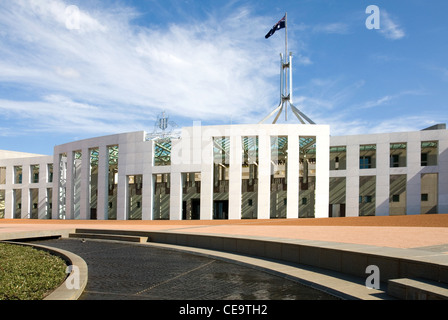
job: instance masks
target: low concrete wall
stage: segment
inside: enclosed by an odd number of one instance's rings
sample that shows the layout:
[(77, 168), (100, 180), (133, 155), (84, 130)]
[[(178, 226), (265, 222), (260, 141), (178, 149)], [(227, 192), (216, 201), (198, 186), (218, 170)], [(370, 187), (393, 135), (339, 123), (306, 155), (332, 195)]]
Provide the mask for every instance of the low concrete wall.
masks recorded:
[[(162, 243), (194, 247), (260, 257), (267, 259), (272, 259), (317, 267), (363, 278), (367, 277), (366, 268), (370, 265), (375, 265), (379, 267), (381, 281), (386, 282), (390, 279), (403, 278), (422, 278), (439, 282), (448, 283), (448, 255), (411, 249), (401, 249), (319, 241), (303, 240), (277, 239), (258, 237), (242, 237), (214, 234), (196, 234), (173, 232), (145, 232), (127, 231), (126, 234), (133, 234), (148, 237), (150, 242)], [(114, 233), (119, 232), (114, 229)]]
[(39, 238), (54, 237), (68, 237), (68, 234), (74, 232), (76, 229), (60, 229), (56, 230), (51, 229), (47, 230), (31, 230), (27, 231), (27, 230), (22, 231), (0, 232), (0, 241), (4, 241), (15, 240)]
[(448, 283), (448, 255), (446, 254), (413, 249), (402, 249), (353, 244), (320, 241), (287, 239), (250, 236), (236, 236), (220, 234), (198, 234), (169, 231), (100, 230), (95, 229), (77, 229), (75, 232), (107, 234), (118, 234), (132, 236), (147, 237), (149, 242), (163, 244), (203, 249), (236, 254), (241, 256), (252, 257), (294, 265), (303, 265), (336, 272), (341, 275), (353, 276), (359, 279), (366, 279), (370, 274), (366, 274), (366, 268), (372, 264), (379, 268), (381, 282), (385, 284), (394, 279), (409, 278), (421, 278), (433, 281), (437, 283)]

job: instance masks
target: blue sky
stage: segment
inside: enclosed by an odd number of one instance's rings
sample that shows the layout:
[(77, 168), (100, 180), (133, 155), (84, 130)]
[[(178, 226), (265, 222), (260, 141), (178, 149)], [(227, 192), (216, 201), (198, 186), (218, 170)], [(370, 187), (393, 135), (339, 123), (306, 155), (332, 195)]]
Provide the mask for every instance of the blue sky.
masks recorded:
[[(288, 13), (288, 48), (293, 54), (293, 103), (317, 123), (331, 125), (331, 135), (338, 135), (419, 130), (434, 124), (448, 122), (448, 24), (446, 20), (447, 0), (293, 0), (289, 1), (153, 0), (117, 1), (55, 0), (7, 0), (0, 3), (0, 149), (52, 155), (55, 145), (82, 139), (117, 133), (144, 130), (152, 133), (157, 116), (164, 110), (180, 126), (191, 126), (194, 121), (201, 121), (203, 125), (257, 123), (279, 104), (279, 54), (284, 52), (284, 30), (278, 31), (269, 40), (263, 37), (278, 20)], [(380, 29), (366, 29), (366, 7), (376, 5), (380, 11)]]

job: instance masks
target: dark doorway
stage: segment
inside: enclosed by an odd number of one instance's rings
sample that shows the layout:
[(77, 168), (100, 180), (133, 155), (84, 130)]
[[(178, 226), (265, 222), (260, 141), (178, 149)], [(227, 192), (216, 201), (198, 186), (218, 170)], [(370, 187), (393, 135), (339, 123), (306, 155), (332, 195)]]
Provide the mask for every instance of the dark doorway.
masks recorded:
[(213, 212), (213, 219), (228, 219), (228, 200), (216, 200), (214, 201)]
[[(200, 218), (200, 199), (191, 199), (187, 202), (188, 201), (183, 201), (182, 204), (182, 220), (199, 220)], [(187, 206), (190, 205), (190, 207)]]
[(192, 208), (191, 219), (194, 220), (199, 220), (200, 218), (200, 199), (192, 199)]
[(329, 207), (329, 217), (345, 217), (346, 211), (346, 204), (330, 204)]
[(90, 211), (90, 219), (92, 220), (96, 220), (97, 218), (97, 209), (95, 208), (91, 208)]

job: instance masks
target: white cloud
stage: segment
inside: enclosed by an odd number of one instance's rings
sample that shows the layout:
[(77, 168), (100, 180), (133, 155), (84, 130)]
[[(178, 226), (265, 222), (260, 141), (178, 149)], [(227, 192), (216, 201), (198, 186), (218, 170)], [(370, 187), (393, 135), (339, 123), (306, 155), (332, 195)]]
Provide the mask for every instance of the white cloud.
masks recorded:
[(393, 40), (397, 40), (401, 39), (406, 36), (405, 32), (402, 27), (397, 24), (383, 8), (381, 11), (381, 27), (380, 32), (387, 38)]
[[(79, 7), (79, 29), (69, 29), (66, 25), (68, 3), (61, 0), (22, 0), (0, 2), (0, 29), (5, 31), (0, 36), (3, 45), (0, 49), (0, 82), (16, 83), (35, 93), (34, 101), (23, 102), (11, 101), (6, 97), (1, 101), (0, 107), (15, 115), (19, 119), (31, 114), (40, 116), (38, 123), (47, 130), (68, 130), (92, 126), (92, 130), (107, 130), (106, 125), (115, 131), (126, 120), (125, 128), (144, 129), (145, 121), (152, 121), (163, 109), (171, 114), (191, 120), (216, 121), (229, 119), (232, 114), (234, 119), (253, 119), (255, 111), (260, 117), (271, 108), (272, 96), (277, 96), (276, 82), (270, 82), (271, 78), (276, 79), (278, 72), (276, 43), (282, 41), (281, 37), (265, 40), (264, 35), (269, 22), (265, 19), (251, 16), (250, 11), (243, 8), (234, 12), (224, 20), (218, 20), (211, 17), (204, 21), (192, 21), (188, 24), (171, 24), (161, 27), (132, 25), (132, 20), (137, 14), (134, 10), (124, 7), (103, 8), (97, 11)], [(299, 63), (310, 64), (310, 59), (300, 56)], [(56, 123), (62, 119), (70, 124), (64, 128)], [(241, 32), (244, 23), (246, 30)], [(248, 17), (252, 23), (247, 24)]]
[(72, 68), (68, 67), (66, 68), (56, 67), (55, 72), (59, 75), (65, 78), (79, 78), (80, 76), (79, 72), (76, 70)]
[(400, 98), (404, 96), (413, 95), (421, 95), (426, 94), (421, 90), (406, 90), (408, 91), (403, 91), (396, 94), (391, 95), (387, 95), (375, 100), (368, 101), (362, 104), (355, 107), (355, 109), (367, 109), (387, 105), (387, 103), (393, 100)]
[(381, 119), (377, 120), (369, 119), (353, 119), (353, 117), (349, 117), (345, 114), (341, 114), (343, 115), (330, 117), (326, 123), (331, 126), (331, 135), (334, 136), (350, 135), (371, 134), (379, 134), (387, 132), (406, 132), (417, 131), (435, 124), (437, 123), (428, 116), (402, 116), (402, 115), (383, 120)]
[(313, 31), (318, 33), (337, 34), (347, 34), (349, 30), (348, 24), (344, 23), (329, 23), (327, 24), (323, 24), (317, 25), (313, 27)]

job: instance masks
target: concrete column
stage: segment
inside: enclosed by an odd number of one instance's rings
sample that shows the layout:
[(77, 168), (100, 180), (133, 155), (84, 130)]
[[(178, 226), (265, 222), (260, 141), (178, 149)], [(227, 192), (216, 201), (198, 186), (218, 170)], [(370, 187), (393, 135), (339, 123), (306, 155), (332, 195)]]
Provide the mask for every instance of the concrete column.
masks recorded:
[(69, 151), (71, 152), (67, 152), (67, 162), (66, 183), (66, 211), (65, 218), (66, 220), (70, 220), (74, 219), (73, 210), (73, 198), (74, 194), (73, 185), (73, 167), (74, 155), (73, 151)]
[(234, 136), (230, 136), (230, 148), (229, 187), (229, 220), (236, 219), (241, 219), (241, 210), (242, 176), (242, 138), (239, 134)]
[(80, 214), (79, 218), (82, 220), (90, 219), (90, 199), (89, 195), (90, 185), (90, 150), (87, 148), (83, 148), (82, 151), (81, 178), (80, 210)]
[(144, 173), (143, 178), (142, 203), (142, 220), (152, 220), (153, 218), (153, 197), (154, 189), (153, 176), (151, 171)]
[(316, 137), (317, 141), (316, 150), (316, 180), (315, 203), (315, 218), (325, 218), (329, 216), (329, 149), (330, 151), (329, 131), (327, 130), (323, 132)]
[(359, 216), (359, 144), (353, 144), (348, 141), (347, 148), (347, 164), (346, 199), (346, 216)]
[(286, 218), (299, 218), (299, 137), (296, 133), (294, 134), (288, 134), (288, 144), (287, 167), (287, 209)]
[[(120, 160), (122, 159), (119, 159), (118, 163), (118, 182), (117, 189), (118, 187), (117, 194), (117, 220), (126, 220), (127, 216), (128, 190), (127, 183), (128, 185), (128, 180), (127, 176), (125, 172), (125, 164), (120, 165)], [(119, 158), (120, 158), (120, 152), (119, 154)]]
[(43, 219), (47, 218), (47, 206), (48, 202), (47, 195), (47, 184), (48, 170), (48, 166), (46, 163), (42, 163), (41, 165), (40, 163), (39, 178), (39, 185), (38, 206), (38, 215), (39, 219)]
[(46, 218), (47, 210), (47, 195), (46, 188), (44, 187), (39, 187), (38, 190), (38, 219), (44, 219)]
[(108, 211), (108, 191), (107, 184), (108, 178), (108, 153), (107, 146), (99, 146), (98, 172), (98, 184), (97, 189), (98, 187), (97, 204), (97, 220), (107, 220), (108, 218), (107, 209)]
[(201, 182), (200, 217), (201, 220), (213, 220), (213, 138), (210, 136), (206, 136), (208, 137), (202, 139), (202, 163), (201, 168), (202, 176)]
[(13, 191), (11, 188), (7, 188), (6, 190), (5, 188), (5, 219), (13, 219), (13, 207), (14, 203), (13, 198)]
[(21, 199), (21, 218), (24, 219), (30, 219), (31, 217), (30, 196), (30, 189), (29, 187), (31, 179), (30, 174), (30, 165), (26, 164), (28, 165), (22, 165), (22, 184), (20, 185), (22, 201)]
[(447, 132), (444, 131), (440, 133), (439, 146), (439, 154), (438, 169), (439, 173), (438, 184), (439, 182), (438, 189), (438, 213), (448, 213), (448, 136)]
[(375, 215), (380, 216), (384, 216), (389, 215), (390, 179), (390, 145), (389, 140), (385, 138), (379, 138), (378, 140), (376, 152), (376, 201), (376, 211)]
[(5, 219), (12, 219), (14, 218), (13, 213), (14, 212), (13, 208), (14, 204), (13, 190), (12, 188), (8, 188), (6, 189), (5, 190)]
[(170, 220), (182, 220), (182, 176), (180, 172), (171, 172), (170, 177), (171, 177), (170, 184)]
[(60, 155), (56, 152), (54, 152), (53, 161), (53, 182), (52, 203), (52, 219), (58, 219), (60, 203), (59, 197), (60, 183)]
[(421, 208), (421, 143), (420, 136), (419, 132), (413, 132), (409, 133), (407, 147), (407, 164), (408, 168), (406, 194), (407, 208), (406, 210), (408, 215), (416, 214), (420, 214)]
[(258, 201), (258, 219), (270, 219), (270, 188), (271, 180), (270, 182), (271, 166), (271, 154), (270, 135), (264, 134), (259, 136), (259, 168)]

